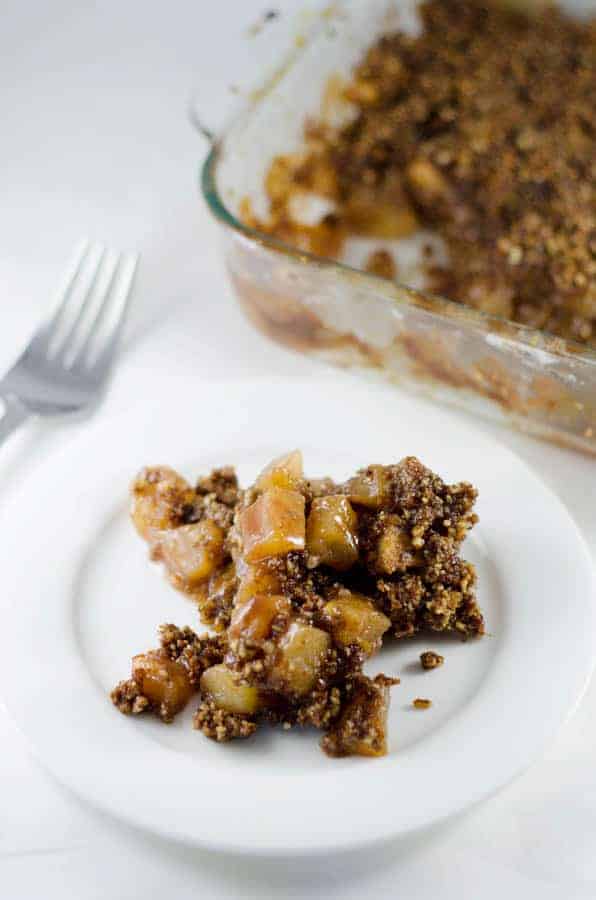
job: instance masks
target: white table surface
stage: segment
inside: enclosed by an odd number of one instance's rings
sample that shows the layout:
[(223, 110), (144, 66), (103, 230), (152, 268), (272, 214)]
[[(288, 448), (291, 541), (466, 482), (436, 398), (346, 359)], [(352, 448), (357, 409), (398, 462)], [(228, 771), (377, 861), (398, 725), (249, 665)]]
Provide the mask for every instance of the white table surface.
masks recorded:
[[(195, 191), (197, 164), (205, 150), (184, 119), (189, 90), (197, 84), (216, 116), (223, 78), (250, 56), (242, 28), (268, 6), (252, 0), (198, 0), (103, 2), (8, 2), (3, 3), (0, 36), (0, 198), (0, 368), (7, 365), (35, 323), (73, 242), (83, 233), (141, 250), (142, 264), (123, 360), (100, 417), (139, 401), (144, 371), (159, 369), (198, 373), (205, 380), (248, 375), (336, 378), (346, 377), (267, 343), (250, 328), (237, 309), (223, 273), (214, 228)], [(182, 848), (136, 833), (86, 807), (55, 785), (30, 757), (25, 742), (0, 711), (0, 896), (2, 900), (164, 897), (249, 898), (315, 897), (434, 898), (594, 898), (596, 891), (596, 689), (592, 685), (578, 711), (540, 761), (500, 795), (423, 841), (319, 864), (248, 862)], [(596, 545), (596, 462), (482, 424), (517, 451), (556, 490), (577, 520), (594, 552)], [(0, 502), (17, 489), (20, 481), (84, 425), (52, 426), (33, 424), (0, 452)], [(0, 609), (11, 599), (10, 584), (1, 584)], [(289, 0), (273, 5), (287, 14), (301, 4)]]

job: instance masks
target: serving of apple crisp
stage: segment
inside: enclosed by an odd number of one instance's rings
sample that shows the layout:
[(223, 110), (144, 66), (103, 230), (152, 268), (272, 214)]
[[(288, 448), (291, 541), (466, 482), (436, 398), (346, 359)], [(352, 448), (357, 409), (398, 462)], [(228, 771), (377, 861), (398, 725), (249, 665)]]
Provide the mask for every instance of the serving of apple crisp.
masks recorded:
[(240, 489), (233, 468), (219, 468), (193, 486), (173, 470), (164, 466), (143, 469), (132, 485), (132, 521), (149, 546), (151, 558), (161, 563), (170, 582), (196, 602), (201, 621), (213, 629), (202, 634), (167, 623), (160, 627), (159, 647), (133, 657), (131, 677), (115, 686), (111, 698), (123, 714), (153, 713), (168, 723), (196, 696), (198, 700), (193, 726), (218, 742), (250, 736), (264, 723), (313, 726), (323, 731), (322, 749), (331, 756), (386, 754), (389, 690), (399, 679), (380, 674), (372, 678), (363, 672), (364, 662), (378, 650), (384, 638), (401, 639), (420, 631), (451, 632), (465, 638), (484, 634), (484, 621), (475, 596), (475, 568), (460, 557), (461, 543), (478, 518), (473, 511), (477, 491), (467, 482), (449, 485), (411, 456), (394, 465), (369, 465), (344, 482), (304, 477), (301, 452), (295, 451), (273, 461), (248, 489)]

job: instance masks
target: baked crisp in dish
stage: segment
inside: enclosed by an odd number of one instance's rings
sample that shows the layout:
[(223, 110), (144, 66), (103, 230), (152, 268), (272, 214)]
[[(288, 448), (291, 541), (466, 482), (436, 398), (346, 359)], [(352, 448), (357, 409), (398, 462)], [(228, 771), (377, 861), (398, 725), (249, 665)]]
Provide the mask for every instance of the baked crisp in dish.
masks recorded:
[[(414, 36), (400, 31), (384, 35), (367, 53), (341, 94), (352, 106), (353, 116), (347, 124), (331, 125), (324, 120), (307, 122), (303, 150), (273, 159), (264, 182), (270, 208), (267, 220), (257, 220), (246, 203), (243, 212), (246, 223), (320, 256), (339, 258), (348, 236), (400, 239), (423, 227), (433, 230), (444, 242), (448, 260), (440, 264), (427, 260), (427, 287), (439, 294), (494, 315), (596, 347), (596, 20), (575, 20), (553, 6), (500, 0), (427, 0), (421, 4), (422, 33)], [(318, 222), (305, 224), (299, 217), (301, 201), (314, 194), (324, 201), (325, 216)], [(383, 277), (396, 278), (392, 260), (382, 248), (366, 262), (366, 269)]]
[(152, 712), (168, 723), (197, 694), (194, 727), (218, 742), (251, 735), (263, 724), (308, 725), (325, 731), (321, 746), (330, 756), (385, 754), (387, 745), (386, 724), (390, 689), (399, 679), (380, 674), (371, 679), (362, 668), (387, 637), (404, 638), (421, 630), (453, 632), (465, 638), (483, 634), (485, 624), (476, 600), (474, 567), (460, 557), (460, 545), (477, 519), (473, 509), (477, 491), (467, 482), (448, 485), (412, 456), (390, 466), (370, 465), (345, 482), (304, 478), (301, 453), (297, 450), (272, 462), (248, 489), (240, 489), (233, 468), (217, 469), (193, 486), (169, 467), (144, 468), (132, 484), (132, 519), (140, 535), (149, 543), (151, 559), (161, 562), (170, 582), (196, 602), (201, 621), (213, 631), (202, 634), (170, 624), (160, 626), (160, 647), (133, 657), (131, 678), (118, 684), (111, 694), (114, 704), (125, 714)]

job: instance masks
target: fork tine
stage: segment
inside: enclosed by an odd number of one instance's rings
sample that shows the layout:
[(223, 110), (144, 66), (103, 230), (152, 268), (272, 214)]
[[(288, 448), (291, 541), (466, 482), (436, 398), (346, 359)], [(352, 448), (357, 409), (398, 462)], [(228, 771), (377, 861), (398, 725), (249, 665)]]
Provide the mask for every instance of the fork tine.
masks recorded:
[[(98, 286), (103, 290), (101, 275), (105, 268), (106, 248), (100, 244), (93, 244), (89, 249), (85, 262), (79, 271), (78, 277), (72, 282), (69, 296), (63, 304), (52, 332), (47, 338), (50, 344), (49, 355), (63, 357), (67, 367), (69, 356), (74, 356), (75, 345), (83, 330), (83, 326), (88, 315), (93, 312), (93, 307), (100, 301), (98, 295)], [(82, 293), (74, 289), (82, 286)], [(66, 324), (67, 328), (66, 333), (61, 326)], [(77, 301), (74, 300), (75, 292), (78, 296)]]
[(50, 310), (35, 334), (33, 340), (37, 343), (46, 343), (50, 340), (63, 316), (73, 292), (74, 287), (83, 269), (90, 246), (88, 239), (83, 239), (77, 244), (60, 284), (54, 296), (54, 301)]
[(119, 261), (119, 265), (115, 268), (105, 297), (89, 333), (77, 355), (76, 363), (77, 367), (86, 367), (102, 378), (111, 363), (118, 345), (118, 340), (124, 324), (132, 293), (132, 287), (138, 262), (138, 254), (128, 254)]
[(62, 343), (62, 352), (66, 368), (70, 368), (80, 356), (86, 346), (92, 337), (103, 312), (105, 305), (114, 281), (120, 260), (120, 254), (110, 250), (104, 250), (100, 263), (96, 270), (80, 308), (67, 337)]

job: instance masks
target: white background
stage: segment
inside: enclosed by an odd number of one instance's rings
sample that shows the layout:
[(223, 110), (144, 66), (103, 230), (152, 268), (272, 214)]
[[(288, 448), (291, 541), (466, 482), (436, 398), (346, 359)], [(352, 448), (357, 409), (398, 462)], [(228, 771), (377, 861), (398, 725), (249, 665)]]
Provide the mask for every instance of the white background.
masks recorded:
[[(186, 123), (187, 100), (194, 90), (209, 121), (217, 121), (230, 99), (228, 86), (254, 71), (257, 53), (245, 30), (268, 5), (254, 0), (178, 0), (171, 2), (3, 2), (0, 27), (0, 367), (8, 364), (36, 322), (74, 241), (86, 234), (141, 252), (142, 262), (125, 355), (101, 416), (137, 402), (143, 371), (165, 369), (199, 373), (205, 380), (246, 375), (342, 377), (264, 341), (243, 320), (228, 288), (219, 257), (215, 229), (196, 191), (197, 169), (206, 147)], [(2, 900), (164, 897), (253, 898), (286, 897), (459, 898), (594, 898), (596, 892), (596, 690), (592, 686), (577, 713), (539, 763), (495, 799), (416, 844), (319, 864), (257, 863), (212, 856), (142, 836), (86, 808), (55, 785), (33, 762), (21, 737), (0, 711), (0, 896)], [(560, 495), (580, 525), (593, 551), (596, 546), (596, 462), (484, 425), (521, 454)], [(0, 501), (18, 489), (19, 482), (82, 426), (50, 426), (33, 424), (0, 452)], [(272, 3), (289, 22), (298, 2)], [(0, 610), (10, 598), (10, 584), (0, 583)]]

